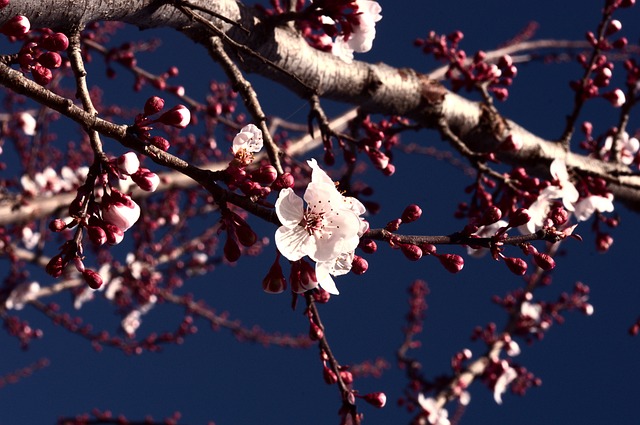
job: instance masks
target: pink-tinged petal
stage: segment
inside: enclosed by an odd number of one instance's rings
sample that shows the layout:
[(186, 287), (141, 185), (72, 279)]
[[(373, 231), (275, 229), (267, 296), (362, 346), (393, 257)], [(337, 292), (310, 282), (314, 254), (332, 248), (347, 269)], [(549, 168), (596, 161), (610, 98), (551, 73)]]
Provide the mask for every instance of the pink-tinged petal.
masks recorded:
[(324, 290), (333, 295), (339, 295), (339, 292), (336, 286), (334, 281), (329, 274), (326, 277), (322, 279), (319, 277), (317, 277), (318, 281), (318, 283)]
[(284, 257), (291, 261), (296, 261), (307, 255), (308, 252), (313, 250), (313, 246), (315, 246), (315, 242), (311, 236), (306, 232), (304, 228), (300, 226), (296, 226), (292, 228), (281, 226), (276, 230), (275, 238), (276, 246)]
[(327, 175), (325, 171), (320, 168), (315, 159), (311, 159), (306, 162), (312, 170), (312, 174), (311, 181), (317, 183), (327, 183), (331, 185), (335, 185), (331, 178)]
[(327, 215), (322, 232), (318, 235), (314, 235), (316, 242), (315, 251), (307, 254), (315, 261), (328, 261), (336, 258), (343, 253), (351, 251), (355, 249), (359, 242), (358, 232), (360, 225), (360, 218), (352, 212), (347, 210), (341, 210)]
[(583, 199), (576, 203), (574, 213), (578, 221), (586, 221), (591, 217), (596, 210), (600, 212), (612, 212), (614, 208), (611, 198), (593, 195)]
[(276, 213), (281, 223), (284, 227), (291, 228), (297, 227), (303, 219), (304, 210), (302, 198), (295, 194), (291, 188), (286, 188), (281, 190), (278, 199), (275, 204)]
[(562, 182), (568, 180), (569, 178), (564, 159), (555, 159), (550, 166), (550, 172), (554, 179), (558, 180)]

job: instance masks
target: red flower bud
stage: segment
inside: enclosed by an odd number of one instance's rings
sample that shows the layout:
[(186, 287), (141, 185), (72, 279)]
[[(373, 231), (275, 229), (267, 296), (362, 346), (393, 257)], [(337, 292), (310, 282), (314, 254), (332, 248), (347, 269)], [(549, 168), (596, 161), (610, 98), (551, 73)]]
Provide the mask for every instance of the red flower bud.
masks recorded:
[(54, 78), (50, 69), (39, 65), (35, 65), (37, 66), (32, 67), (31, 71), (35, 82), (43, 86), (47, 85)]
[(364, 274), (368, 269), (368, 261), (363, 258), (359, 256), (355, 255), (352, 264), (351, 272), (358, 275)]
[(124, 236), (124, 231), (114, 224), (105, 222), (101, 225), (106, 234), (107, 240), (108, 245), (117, 245), (123, 240)]
[(154, 136), (149, 139), (149, 143), (150, 143), (163, 151), (167, 151), (170, 147), (170, 142), (162, 137), (158, 136)]
[(242, 245), (246, 247), (250, 247), (254, 245), (257, 240), (257, 236), (255, 232), (251, 228), (249, 225), (240, 225), (236, 227), (236, 232), (238, 240)]
[(520, 258), (510, 257), (505, 257), (504, 260), (511, 272), (517, 275), (521, 275), (521, 276), (525, 274), (527, 270), (527, 264), (524, 260)]
[(0, 28), (0, 32), (8, 36), (19, 37), (29, 32), (30, 28), (30, 23), (27, 17), (21, 15), (17, 15), (6, 23)]
[(50, 69), (54, 69), (60, 67), (62, 63), (62, 59), (60, 55), (56, 52), (47, 52), (40, 55), (36, 60), (43, 66)]
[(52, 51), (63, 51), (67, 49), (69, 45), (68, 39), (66, 35), (62, 33), (54, 33), (43, 37), (39, 44), (42, 48)]
[(100, 246), (107, 242), (108, 242), (107, 234), (105, 230), (98, 226), (87, 226), (87, 230), (89, 238), (95, 245)]
[(163, 114), (156, 121), (167, 125), (182, 129), (187, 127), (187, 126), (191, 120), (191, 114), (189, 110), (186, 106), (182, 105), (178, 105)]
[(394, 232), (397, 231), (402, 223), (402, 219), (396, 219), (396, 220), (389, 221), (385, 227), (386, 230), (390, 232)]
[(99, 289), (102, 285), (103, 281), (100, 275), (96, 272), (90, 269), (86, 269), (82, 274), (85, 281), (89, 286), (91, 288), (95, 290)]
[(536, 265), (543, 270), (547, 271), (551, 270), (555, 268), (556, 264), (554, 260), (550, 255), (543, 253), (534, 253), (533, 258)]
[(309, 336), (311, 340), (317, 341), (323, 338), (324, 334), (323, 330), (316, 324), (312, 322), (310, 322)]
[(45, 269), (48, 274), (55, 278), (56, 278), (62, 275), (64, 267), (66, 265), (61, 255), (57, 255), (52, 257)]
[(277, 172), (275, 168), (271, 165), (267, 165), (260, 167), (260, 169), (253, 173), (252, 172), (252, 177), (254, 180), (262, 185), (267, 186), (273, 183), (277, 178)]
[(527, 223), (531, 220), (530, 216), (527, 209), (523, 208), (520, 208), (511, 214), (509, 221), (509, 227), (518, 227)]
[(145, 168), (140, 167), (135, 173), (131, 175), (132, 180), (143, 190), (149, 192), (154, 192), (160, 184), (160, 177), (156, 174)]
[(63, 220), (59, 219), (55, 219), (49, 223), (49, 229), (54, 232), (59, 232), (63, 230), (68, 227), (67, 226), (66, 224)]
[(480, 226), (492, 224), (498, 222), (502, 217), (502, 213), (500, 209), (494, 206), (491, 206), (485, 211), (480, 220), (479, 224)]
[(376, 242), (370, 239), (364, 239), (364, 238), (360, 240), (359, 247), (364, 252), (368, 254), (372, 254), (376, 252), (377, 250), (377, 246)]
[(406, 223), (410, 223), (420, 218), (422, 214), (422, 210), (421, 209), (418, 205), (413, 204), (406, 207), (401, 217), (402, 222)]
[(463, 269), (464, 265), (464, 259), (460, 255), (454, 254), (443, 254), (437, 256), (440, 262), (445, 268), (445, 269), (451, 273), (458, 273)]
[(385, 393), (381, 392), (378, 392), (374, 393), (369, 393), (362, 397), (365, 401), (374, 406), (378, 408), (381, 408), (385, 406), (386, 402), (386, 397)]
[(338, 380), (338, 378), (335, 372), (330, 369), (325, 365), (324, 367), (323, 365), (323, 376), (324, 380), (328, 385), (332, 385), (336, 383)]
[(353, 375), (350, 371), (346, 370), (343, 370), (339, 372), (342, 379), (344, 383), (348, 385), (353, 383)]
[(277, 294), (283, 292), (286, 288), (286, 280), (283, 273), (282, 269), (279, 263), (279, 255), (265, 277), (262, 282), (262, 286), (264, 291), (268, 293)]
[(614, 240), (611, 235), (604, 233), (599, 233), (596, 238), (596, 247), (599, 252), (607, 252), (611, 246), (613, 244)]
[(144, 106), (144, 116), (148, 116), (153, 115), (161, 111), (164, 108), (165, 100), (157, 96), (151, 96), (146, 102)]
[(291, 188), (293, 187), (295, 183), (295, 179), (291, 173), (284, 173), (277, 178), (273, 184), (274, 189), (278, 190), (286, 188)]
[(410, 244), (401, 244), (400, 246), (401, 250), (405, 256), (406, 257), (410, 260), (412, 261), (416, 261), (420, 259), (421, 258), (423, 254), (421, 248), (416, 245)]

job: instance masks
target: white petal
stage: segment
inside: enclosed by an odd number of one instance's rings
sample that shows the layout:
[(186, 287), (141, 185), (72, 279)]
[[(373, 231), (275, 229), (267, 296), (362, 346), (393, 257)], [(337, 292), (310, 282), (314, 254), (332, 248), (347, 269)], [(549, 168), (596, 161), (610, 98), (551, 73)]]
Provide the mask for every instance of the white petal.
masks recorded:
[(282, 225), (288, 228), (296, 227), (302, 221), (304, 212), (303, 205), (303, 199), (294, 193), (293, 189), (289, 188), (286, 188), (281, 190), (279, 197), (275, 204), (276, 213)]
[(309, 235), (304, 228), (300, 226), (296, 226), (292, 228), (281, 226), (276, 230), (275, 238), (276, 246), (283, 256), (284, 256), (291, 261), (297, 261), (306, 255), (310, 251), (314, 251), (315, 247), (315, 243), (314, 238)]

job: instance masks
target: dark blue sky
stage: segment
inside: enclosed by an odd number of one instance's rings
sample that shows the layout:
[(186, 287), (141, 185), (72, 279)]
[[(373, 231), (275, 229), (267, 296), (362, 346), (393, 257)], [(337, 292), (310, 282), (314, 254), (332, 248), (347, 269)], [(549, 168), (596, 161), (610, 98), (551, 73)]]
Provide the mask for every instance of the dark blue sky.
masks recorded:
[[(28, 352), (21, 351), (15, 340), (1, 333), (2, 375), (46, 356), (52, 364), (16, 385), (0, 388), (0, 424), (53, 424), (59, 416), (72, 416), (98, 407), (138, 420), (149, 414), (158, 419), (181, 410), (184, 424), (249, 424), (337, 424), (338, 390), (323, 383), (317, 348), (294, 350), (238, 343), (227, 331), (212, 332), (203, 320), (196, 323), (201, 330), (182, 345), (165, 347), (163, 352), (129, 356), (109, 348), (97, 354), (87, 342), (47, 322), (41, 315), (28, 309), (20, 314), (45, 332), (44, 340), (34, 342)], [(507, 394), (501, 407), (494, 403), (492, 393), (478, 382), (471, 387), (471, 402), (461, 423), (532, 424), (602, 423), (637, 424), (638, 339), (625, 334), (638, 315), (640, 295), (634, 257), (639, 217), (618, 206), (622, 225), (612, 232), (616, 242), (606, 256), (596, 253), (588, 223), (577, 228), (585, 242), (569, 241), (565, 244), (566, 255), (558, 258), (552, 286), (538, 292), (540, 299), (554, 300), (580, 280), (590, 286), (595, 315), (568, 314), (563, 326), (554, 325), (542, 341), (526, 347), (516, 361), (541, 378), (544, 386), (530, 390), (524, 398)], [(450, 357), (464, 347), (481, 354), (483, 346), (468, 339), (474, 327), (491, 321), (503, 324), (507, 316), (490, 301), (493, 294), (503, 295), (523, 284), (501, 264), (489, 260), (468, 259), (463, 272), (451, 276), (431, 257), (411, 264), (398, 252), (381, 245), (378, 253), (369, 258), (370, 269), (364, 276), (347, 275), (336, 280), (342, 294), (320, 308), (334, 354), (343, 365), (383, 357), (392, 365), (380, 379), (358, 379), (355, 386), (360, 392), (385, 391), (389, 404), (381, 411), (359, 402), (366, 424), (408, 423), (411, 417), (395, 403), (406, 381), (394, 361), (407, 304), (406, 289), (415, 279), (427, 280), (430, 290), (422, 349), (412, 352), (423, 364), (427, 377), (449, 372)], [(463, 47), (469, 52), (491, 49), (514, 36), (532, 20), (541, 24), (536, 38), (580, 39), (598, 24), (600, 2), (529, 2), (487, 1), (472, 7), (464, 2), (430, 2), (407, 0), (402, 2), (380, 1), (384, 11), (372, 52), (355, 58), (428, 72), (436, 65), (411, 44), (429, 32), (464, 31)], [(418, 203), (425, 213), (420, 221), (401, 230), (415, 234), (447, 234), (460, 229), (461, 223), (452, 218), (457, 203), (468, 199), (463, 188), (472, 181), (447, 163), (423, 156), (396, 155), (397, 173), (389, 179), (369, 172), (383, 211), (370, 219), (372, 227), (381, 227), (410, 203)], [(221, 312), (225, 310), (250, 327), (254, 323), (274, 332), (307, 333), (307, 321), (300, 311), (291, 311), (289, 295), (267, 295), (259, 285), (273, 259), (275, 248), (271, 244), (261, 258), (242, 258), (235, 267), (221, 267), (213, 274), (191, 280), (186, 288)], [(521, 66), (508, 102), (498, 105), (505, 115), (545, 138), (559, 137), (573, 98), (567, 83), (583, 72), (576, 63), (546, 65), (534, 63)], [(179, 61), (177, 52), (187, 52), (191, 62), (181, 65), (182, 80), (191, 96), (204, 92), (215, 66), (191, 41), (175, 38), (163, 40), (162, 58), (141, 59), (141, 65), (158, 72)], [(307, 122), (305, 102), (256, 77), (256, 88), (268, 115), (280, 114), (291, 121)], [(146, 318), (140, 331), (175, 329), (182, 312), (171, 307), (153, 310)], [(615, 124), (615, 112), (605, 101), (594, 100), (584, 116), (601, 129)], [(115, 331), (118, 321), (111, 311), (94, 302), (81, 311), (90, 323), (106, 323)], [(131, 77), (121, 71), (120, 90), (107, 93), (111, 101), (142, 105), (130, 95)], [(403, 140), (448, 149), (434, 131), (403, 135)], [(623, 34), (637, 42), (638, 9), (617, 16), (623, 23)], [(252, 217), (249, 222), (271, 239), (275, 229)], [(126, 34), (141, 38), (174, 34), (170, 32), (132, 32)], [(331, 116), (345, 109), (328, 103)], [(632, 114), (629, 129), (636, 131), (638, 118)], [(462, 248), (441, 249), (441, 252), (465, 253)], [(50, 284), (53, 280), (43, 276), (41, 284)], [(62, 306), (69, 306), (69, 299), (61, 298)]]

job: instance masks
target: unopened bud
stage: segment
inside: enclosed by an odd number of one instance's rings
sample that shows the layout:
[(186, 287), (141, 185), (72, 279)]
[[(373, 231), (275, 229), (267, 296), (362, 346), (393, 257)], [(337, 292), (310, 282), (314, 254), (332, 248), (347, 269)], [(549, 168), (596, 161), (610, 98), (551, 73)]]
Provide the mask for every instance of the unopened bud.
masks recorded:
[(596, 240), (596, 247), (599, 252), (607, 252), (613, 243), (614, 241), (613, 237), (610, 235), (605, 233), (601, 233), (597, 235)]
[(355, 255), (352, 262), (351, 272), (358, 275), (364, 274), (368, 269), (368, 261), (363, 258), (359, 256)]
[(343, 370), (339, 372), (340, 376), (345, 384), (349, 385), (353, 383), (353, 375), (350, 371), (346, 370)]
[(50, 69), (40, 65), (35, 65), (31, 70), (34, 81), (40, 85), (44, 86), (50, 83), (53, 78), (52, 73)]
[(55, 219), (49, 223), (49, 229), (54, 232), (59, 232), (67, 228), (66, 224), (63, 220), (59, 219)]
[(410, 223), (417, 220), (421, 217), (422, 211), (420, 207), (417, 205), (413, 204), (406, 207), (401, 217), (402, 222), (406, 223)]
[(45, 49), (52, 51), (64, 51), (69, 47), (69, 42), (67, 36), (63, 33), (56, 33), (47, 35), (40, 41), (39, 45)]
[(480, 220), (479, 225), (483, 226), (495, 223), (502, 218), (502, 213), (499, 208), (495, 206), (491, 206), (485, 211)]
[(402, 219), (396, 219), (396, 220), (389, 221), (385, 227), (386, 230), (390, 232), (394, 232), (397, 231), (402, 223)]
[(17, 15), (6, 23), (0, 28), (0, 32), (8, 36), (19, 37), (29, 32), (30, 28), (30, 23), (27, 17), (21, 15)]
[(119, 170), (124, 174), (131, 175), (137, 172), (140, 167), (140, 162), (137, 156), (134, 152), (127, 152), (116, 159), (116, 164)]
[(186, 106), (182, 105), (178, 105), (163, 114), (156, 120), (166, 125), (167, 125), (182, 129), (187, 127), (187, 126), (191, 120), (191, 114), (189, 110)]
[(524, 260), (520, 258), (510, 257), (505, 257), (504, 260), (511, 272), (517, 275), (521, 275), (521, 276), (525, 274), (527, 270), (527, 264)]
[(536, 265), (543, 270), (547, 271), (551, 270), (555, 268), (556, 264), (553, 258), (549, 255), (545, 253), (534, 253), (533, 258)]
[(45, 269), (48, 274), (55, 278), (56, 278), (62, 275), (65, 264), (63, 260), (61, 255), (57, 255), (53, 257), (48, 263)]
[(381, 392), (378, 392), (374, 393), (369, 393), (362, 397), (365, 401), (374, 406), (378, 408), (381, 408), (385, 406), (386, 402), (386, 397), (385, 393)]
[(295, 179), (291, 173), (284, 173), (277, 178), (273, 184), (274, 189), (278, 190), (286, 188), (291, 188), (293, 187), (295, 183)]
[(143, 190), (149, 192), (154, 192), (160, 184), (160, 177), (156, 174), (145, 168), (140, 167), (135, 173), (131, 175), (132, 180)]
[(618, 20), (615, 19), (610, 21), (606, 29), (605, 35), (608, 36), (612, 35), (621, 30), (622, 26), (622, 23)]
[(406, 257), (410, 260), (412, 261), (416, 261), (420, 259), (421, 258), (423, 254), (421, 248), (416, 245), (410, 244), (401, 244), (400, 246), (401, 250), (405, 256)]
[(155, 146), (161, 150), (167, 152), (170, 147), (170, 142), (164, 138), (159, 136), (154, 136), (149, 139), (149, 143), (150, 143)]
[(82, 275), (85, 281), (89, 286), (91, 288), (95, 290), (99, 289), (103, 285), (103, 281), (100, 275), (96, 272), (90, 269), (85, 269)]
[(364, 252), (368, 254), (372, 254), (376, 252), (377, 250), (377, 246), (376, 242), (370, 239), (364, 239), (364, 238), (360, 240), (359, 247)]
[(60, 55), (56, 52), (47, 52), (40, 55), (36, 60), (43, 66), (50, 69), (54, 69), (60, 67), (62, 63), (62, 59)]
[(274, 263), (265, 277), (262, 282), (262, 286), (264, 291), (268, 293), (277, 294), (283, 292), (286, 288), (286, 280), (283, 273), (282, 269), (279, 263), (279, 259), (277, 257)]
[(161, 111), (164, 108), (165, 100), (157, 96), (151, 96), (146, 102), (144, 106), (144, 115), (149, 116), (153, 115)]
[(518, 227), (527, 223), (531, 220), (531, 216), (529, 214), (528, 210), (524, 208), (518, 208), (515, 212), (511, 214), (508, 226), (511, 227)]
[(332, 385), (336, 383), (338, 380), (336, 373), (325, 365), (324, 367), (323, 365), (323, 376), (324, 380), (328, 385)]
[(445, 268), (445, 269), (451, 273), (458, 273), (463, 269), (464, 265), (464, 259), (460, 255), (454, 254), (443, 254), (437, 256), (440, 262)]
[(321, 340), (323, 338), (324, 334), (323, 330), (316, 324), (312, 322), (310, 324), (309, 335), (310, 339), (314, 340), (315, 341)]
[(602, 97), (609, 101), (614, 107), (621, 107), (626, 101), (626, 97), (624, 93), (621, 89), (614, 89), (616, 90), (602, 94)]
[(262, 185), (268, 186), (274, 182), (277, 178), (277, 170), (271, 165), (267, 165), (260, 167), (260, 169), (253, 173), (252, 176), (254, 180)]
[(98, 226), (88, 226), (87, 229), (88, 235), (91, 242), (98, 246), (100, 246), (107, 242), (108, 242), (107, 234), (105, 230)]

